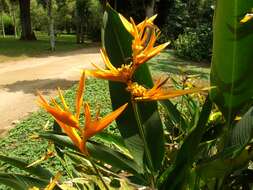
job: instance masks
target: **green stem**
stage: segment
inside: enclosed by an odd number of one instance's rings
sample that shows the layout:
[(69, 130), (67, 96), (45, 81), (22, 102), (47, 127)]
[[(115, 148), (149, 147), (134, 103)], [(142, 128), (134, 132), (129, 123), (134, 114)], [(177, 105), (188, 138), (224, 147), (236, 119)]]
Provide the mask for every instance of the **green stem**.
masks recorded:
[(144, 129), (142, 125), (140, 116), (138, 111), (138, 107), (137, 104), (134, 99), (131, 100), (134, 112), (138, 127), (140, 135), (142, 139), (144, 146), (144, 150), (148, 163), (149, 167), (151, 171), (151, 185), (153, 190), (154, 188), (154, 177), (153, 173), (154, 169), (152, 162), (151, 156), (148, 146), (145, 136), (145, 134)]
[(109, 190), (109, 189), (102, 177), (97, 167), (94, 162), (90, 159), (89, 160), (93, 167), (96, 173), (103, 184), (105, 188), (105, 190)]

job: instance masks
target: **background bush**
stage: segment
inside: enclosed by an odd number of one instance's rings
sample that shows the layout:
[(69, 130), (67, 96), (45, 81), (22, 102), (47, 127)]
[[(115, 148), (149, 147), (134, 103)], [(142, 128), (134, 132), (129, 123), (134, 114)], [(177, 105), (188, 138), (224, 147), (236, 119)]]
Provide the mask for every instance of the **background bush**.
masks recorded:
[(5, 31), (5, 34), (9, 35), (13, 35), (14, 33), (14, 27), (12, 21), (12, 19), (9, 15), (5, 14), (4, 14), (3, 18)]
[(182, 57), (185, 57), (192, 60), (199, 61), (204, 60), (209, 61), (211, 60), (212, 48), (212, 30), (211, 26), (207, 24), (203, 24), (196, 28), (189, 28), (184, 31), (184, 33), (179, 35), (178, 39), (174, 42), (174, 46), (176, 51), (176, 54)]
[(196, 0), (192, 1), (180, 0), (161, 0), (162, 3), (158, 8), (157, 12), (159, 13), (156, 24), (161, 28), (161, 32), (162, 34), (159, 40), (160, 43), (163, 43), (167, 41), (171, 41), (173, 46), (176, 50), (176, 53), (182, 57), (185, 58), (197, 61), (206, 60), (210, 60), (212, 44), (212, 19), (213, 17), (215, 0)]

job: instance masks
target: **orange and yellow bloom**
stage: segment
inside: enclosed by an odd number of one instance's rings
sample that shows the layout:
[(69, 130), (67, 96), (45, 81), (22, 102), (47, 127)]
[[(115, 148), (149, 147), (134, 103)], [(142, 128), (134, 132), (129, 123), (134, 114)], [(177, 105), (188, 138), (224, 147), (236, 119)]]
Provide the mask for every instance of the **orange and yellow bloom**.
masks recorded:
[(53, 105), (51, 105), (43, 98), (41, 94), (39, 94), (39, 104), (48, 112), (53, 116), (55, 120), (72, 141), (79, 149), (83, 153), (88, 156), (88, 151), (86, 147), (86, 143), (88, 139), (104, 129), (122, 113), (127, 106), (127, 103), (119, 108), (101, 119), (99, 119), (98, 114), (94, 120), (91, 119), (90, 108), (88, 103), (84, 103), (85, 124), (84, 128), (80, 126), (79, 120), (81, 109), (83, 105), (83, 97), (85, 78), (84, 71), (80, 80), (76, 98), (76, 113), (75, 115), (71, 113), (64, 99), (60, 90), (59, 91), (59, 96), (62, 102), (63, 108), (52, 98), (51, 99)]
[(139, 24), (137, 26), (132, 18), (130, 18), (130, 22), (121, 15), (120, 17), (125, 27), (128, 31), (133, 37), (132, 46), (132, 51), (133, 51), (132, 55), (133, 61), (133, 65), (136, 67), (144, 63), (159, 53), (169, 45), (169, 42), (154, 47), (156, 41), (160, 34), (158, 27), (153, 24), (154, 19), (156, 18), (156, 15), (148, 19), (146, 19), (142, 22)]
[(131, 94), (134, 100), (139, 101), (146, 101), (163, 100), (173, 98), (184, 95), (199, 92), (205, 90), (207, 90), (207, 88), (197, 88), (191, 89), (175, 90), (173, 89), (169, 90), (165, 90), (161, 87), (167, 82), (168, 78), (167, 78), (163, 80), (161, 80), (161, 79), (157, 81), (151, 89), (147, 89), (141, 85), (140, 85), (137, 83), (132, 83), (127, 86), (127, 92), (128, 90)]
[(86, 70), (85, 73), (90, 76), (92, 76), (98, 78), (114, 81), (126, 83), (130, 80), (131, 80), (133, 73), (132, 65), (124, 65), (124, 64), (119, 68), (114, 67), (110, 61), (104, 49), (101, 49), (100, 52), (105, 65), (106, 65), (107, 69), (102, 68), (95, 64), (93, 64), (94, 66), (97, 70)]
[(145, 20), (136, 26), (132, 18), (130, 22), (122, 16), (120, 16), (123, 24), (129, 33), (133, 36), (132, 47), (132, 58), (130, 64), (122, 64), (121, 67), (117, 68), (113, 66), (108, 57), (105, 50), (101, 50), (101, 55), (103, 59), (106, 69), (102, 68), (95, 64), (92, 65), (98, 70), (90, 70), (86, 71), (87, 75), (95, 77), (119, 82), (128, 83), (132, 80), (132, 77), (134, 73), (139, 66), (147, 61), (162, 51), (169, 43), (165, 43), (154, 47), (156, 41), (159, 36), (160, 32), (158, 28), (153, 24), (153, 20), (157, 17), (155, 16)]

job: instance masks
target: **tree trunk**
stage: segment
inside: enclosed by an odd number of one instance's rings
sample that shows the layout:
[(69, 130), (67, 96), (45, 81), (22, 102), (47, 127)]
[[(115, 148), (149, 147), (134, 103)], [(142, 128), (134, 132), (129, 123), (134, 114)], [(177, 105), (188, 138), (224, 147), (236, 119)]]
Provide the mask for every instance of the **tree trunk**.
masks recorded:
[(14, 35), (16, 39), (18, 37), (17, 30), (16, 16), (15, 13), (15, 6), (11, 1), (11, 12), (12, 18), (14, 29)]
[(34, 32), (33, 33), (31, 25), (30, 8), (30, 0), (19, 0), (20, 12), (21, 30), (21, 40), (36, 40), (36, 38)]
[(79, 16), (77, 15), (76, 29), (76, 43), (79, 44), (80, 44), (80, 38), (81, 40), (80, 32), (81, 34), (80, 28), (81, 22)]
[(3, 18), (3, 9), (0, 10), (1, 12), (1, 20), (2, 34), (3, 38), (5, 38), (5, 28)]
[(149, 0), (151, 1), (147, 3), (145, 8), (146, 16), (146, 17), (150, 17), (154, 15), (154, 12), (155, 0)]
[(54, 20), (52, 12), (52, 0), (48, 0), (48, 15), (49, 27), (50, 39), (50, 43), (51, 51), (54, 51), (55, 49), (55, 37), (54, 24)]

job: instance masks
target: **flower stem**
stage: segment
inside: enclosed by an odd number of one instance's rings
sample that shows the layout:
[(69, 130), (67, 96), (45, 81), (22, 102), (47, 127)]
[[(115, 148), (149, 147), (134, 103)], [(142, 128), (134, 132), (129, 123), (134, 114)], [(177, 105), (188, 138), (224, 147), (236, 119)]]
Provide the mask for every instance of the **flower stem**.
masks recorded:
[(105, 190), (109, 190), (109, 189), (102, 177), (101, 174), (98, 169), (94, 162), (90, 159), (89, 160), (93, 167), (96, 173), (103, 184), (105, 189)]
[(133, 108), (137, 123), (140, 135), (142, 139), (144, 146), (144, 151), (146, 156), (150, 171), (151, 171), (151, 184), (153, 188), (154, 184), (154, 177), (153, 173), (154, 169), (152, 162), (151, 154), (150, 153), (147, 142), (145, 136), (145, 134), (143, 126), (141, 122), (141, 118), (138, 111), (138, 107), (136, 101), (132, 99), (132, 104)]

